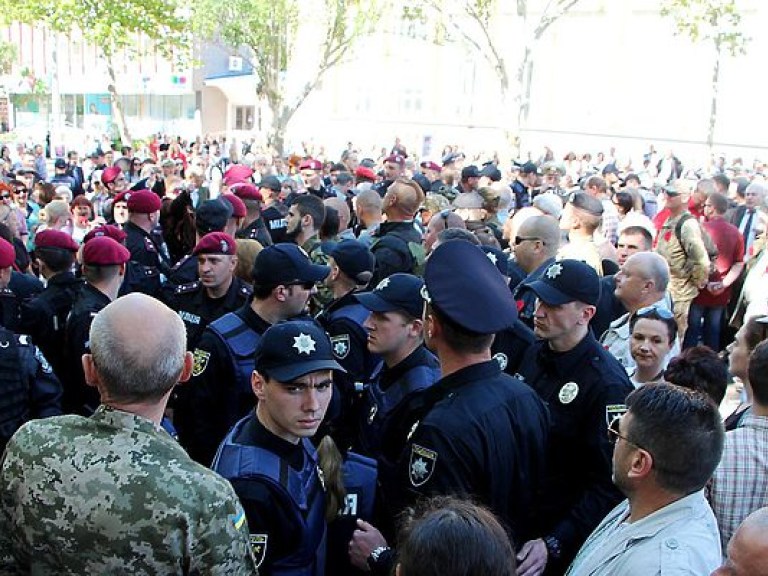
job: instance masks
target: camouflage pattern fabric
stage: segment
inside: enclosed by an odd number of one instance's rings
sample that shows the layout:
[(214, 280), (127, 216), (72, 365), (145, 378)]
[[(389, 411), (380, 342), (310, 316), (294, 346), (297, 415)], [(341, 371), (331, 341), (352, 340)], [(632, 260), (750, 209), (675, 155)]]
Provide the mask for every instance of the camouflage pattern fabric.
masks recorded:
[(101, 406), (91, 418), (68, 415), (29, 422), (16, 433), (7, 446), (0, 471), (0, 574), (220, 574), (235, 575), (258, 574), (250, 550), (245, 514), (230, 484), (215, 473), (192, 461), (178, 444), (154, 423), (136, 415)]

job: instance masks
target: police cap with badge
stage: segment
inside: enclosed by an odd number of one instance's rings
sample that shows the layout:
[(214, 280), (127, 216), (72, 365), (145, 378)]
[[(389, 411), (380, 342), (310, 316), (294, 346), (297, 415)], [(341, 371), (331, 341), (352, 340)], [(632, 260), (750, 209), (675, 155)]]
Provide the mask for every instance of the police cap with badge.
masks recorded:
[(520, 290), (532, 290), (539, 299), (549, 305), (557, 306), (576, 301), (597, 307), (600, 296), (600, 282), (597, 273), (591, 266), (579, 260), (564, 259), (550, 265), (540, 279), (530, 283), (521, 285)]
[(335, 361), (329, 336), (317, 323), (307, 320), (293, 320), (278, 323), (267, 329), (262, 336), (254, 352), (255, 370), (279, 382), (287, 383), (313, 372), (331, 370), (346, 371)]
[(367, 246), (356, 240), (349, 239), (337, 243), (328, 250), (327, 255), (332, 258), (341, 271), (359, 286), (366, 286), (373, 276), (373, 272), (375, 267), (375, 258), (373, 254)]
[(456, 240), (440, 244), (431, 254), (427, 261), (424, 278), (425, 285), (422, 294), (429, 304), (439, 315), (469, 332), (477, 334), (493, 334), (513, 326), (517, 317), (515, 301), (504, 279), (495, 265), (481, 248), (468, 242)]
[(396, 311), (405, 313), (413, 318), (420, 318), (423, 310), (423, 302), (421, 296), (424, 284), (422, 280), (416, 276), (404, 273), (395, 273), (384, 279), (370, 292), (355, 294), (355, 298), (369, 311), (382, 313)]

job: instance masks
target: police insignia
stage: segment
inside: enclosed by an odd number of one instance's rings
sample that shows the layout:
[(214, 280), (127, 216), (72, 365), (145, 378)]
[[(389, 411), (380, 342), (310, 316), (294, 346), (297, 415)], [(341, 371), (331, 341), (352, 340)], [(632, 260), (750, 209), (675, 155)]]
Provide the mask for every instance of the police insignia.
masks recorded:
[(506, 354), (500, 352), (493, 355), (492, 359), (496, 361), (499, 365), (501, 370), (505, 370), (508, 364), (508, 359)]
[(619, 418), (624, 415), (627, 411), (627, 406), (624, 404), (616, 404), (612, 405), (606, 405), (606, 425), (608, 426), (617, 418)]
[(378, 405), (374, 404), (371, 408), (369, 412), (368, 418), (367, 420), (368, 424), (372, 424), (374, 420), (378, 410)]
[(550, 266), (547, 270), (545, 274), (549, 279), (556, 279), (561, 273), (563, 268), (561, 263), (555, 263)]
[(193, 366), (192, 375), (195, 377), (199, 376), (205, 371), (210, 357), (210, 353), (200, 349), (195, 349), (193, 353), (193, 358), (194, 362)]
[(409, 479), (414, 487), (419, 487), (426, 483), (431, 477), (434, 470), (438, 454), (434, 451), (425, 448), (414, 443), (411, 448), (411, 454), (409, 464)]
[(350, 349), (350, 339), (348, 334), (344, 334), (331, 337), (331, 341), (334, 355), (339, 359), (343, 359), (347, 357), (349, 353)]
[(268, 538), (268, 534), (250, 534), (250, 541), (256, 564), (257, 568), (261, 566), (265, 558), (267, 548)]
[(568, 382), (561, 388), (558, 395), (559, 401), (563, 404), (568, 404), (572, 402), (577, 396), (579, 391), (579, 387), (577, 383), (573, 382)]

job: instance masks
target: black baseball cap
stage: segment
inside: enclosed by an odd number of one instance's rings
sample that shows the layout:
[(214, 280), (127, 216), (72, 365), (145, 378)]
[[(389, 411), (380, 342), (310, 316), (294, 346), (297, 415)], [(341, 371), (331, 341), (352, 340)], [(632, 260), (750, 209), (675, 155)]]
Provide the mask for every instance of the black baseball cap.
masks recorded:
[(384, 312), (399, 311), (404, 312), (413, 317), (417, 318), (421, 317), (423, 309), (423, 301), (421, 297), (421, 291), (424, 284), (422, 279), (414, 275), (403, 273), (395, 273), (384, 279), (370, 292), (355, 294), (356, 299), (367, 309), (374, 312)]
[(293, 320), (278, 323), (267, 329), (263, 334), (254, 352), (255, 370), (266, 374), (279, 382), (287, 383), (312, 372), (328, 370), (346, 371), (335, 361), (329, 336), (316, 322), (309, 320)]
[(323, 280), (329, 275), (330, 267), (312, 263), (307, 253), (296, 244), (288, 243), (279, 243), (274, 245), (266, 247), (260, 251), (255, 260), (252, 275), (254, 283), (266, 286), (299, 282), (318, 282)]
[(538, 166), (532, 162), (525, 162), (520, 168), (520, 172), (524, 174), (540, 174)]
[(265, 188), (272, 191), (279, 192), (281, 189), (282, 185), (280, 181), (277, 177), (273, 176), (264, 176), (258, 184), (259, 188)]
[(367, 246), (356, 240), (351, 239), (342, 241), (336, 244), (327, 251), (327, 255), (333, 258), (335, 262), (344, 274), (353, 280), (359, 285), (366, 285), (372, 278), (375, 265), (375, 260), (374, 256)]
[(595, 306), (599, 303), (600, 291), (600, 281), (597, 273), (591, 266), (579, 260), (565, 259), (550, 265), (540, 278), (528, 284), (521, 284), (520, 290), (531, 290), (537, 295), (539, 299), (552, 306), (557, 306), (576, 301)]
[(228, 220), (232, 215), (232, 206), (227, 202), (217, 198), (205, 201), (198, 207), (195, 213), (195, 225), (198, 232), (202, 236), (212, 232), (220, 232), (224, 230)]
[(470, 165), (463, 168), (461, 172), (461, 179), (463, 180), (474, 177), (479, 178), (481, 174), (476, 165)]

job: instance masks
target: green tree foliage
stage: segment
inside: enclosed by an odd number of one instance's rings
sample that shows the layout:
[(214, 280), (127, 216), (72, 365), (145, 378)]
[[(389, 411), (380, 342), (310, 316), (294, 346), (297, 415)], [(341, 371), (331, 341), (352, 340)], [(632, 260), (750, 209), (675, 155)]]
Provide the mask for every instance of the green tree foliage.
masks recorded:
[(713, 47), (714, 55), (711, 89), (711, 102), (707, 138), (707, 145), (712, 151), (717, 120), (717, 113), (720, 73), (723, 57), (727, 55), (733, 57), (745, 54), (749, 39), (741, 29), (742, 17), (736, 0), (664, 0), (661, 11), (662, 15), (674, 19), (678, 34), (688, 37), (694, 43), (708, 43)]
[[(194, 10), (194, 30), (202, 37), (225, 46), (245, 58), (253, 67), (258, 78), (257, 96), (266, 100), (272, 114), (272, 120), (268, 141), (278, 152), (283, 153), (285, 132), (290, 120), (309, 95), (318, 87), (324, 75), (347, 57), (356, 40), (372, 30), (379, 17), (378, 0), (197, 0)], [(312, 70), (303, 77), (297, 79), (299, 58), (302, 65), (300, 70)], [(310, 29), (321, 30), (317, 37)]]
[(17, 2), (13, 0), (0, 0), (0, 9), (6, 22), (18, 21), (34, 25), (41, 25), (55, 32), (70, 34), (76, 29), (80, 30), (85, 41), (97, 47), (105, 59), (110, 80), (108, 88), (112, 102), (113, 112), (123, 142), (131, 142), (116, 87), (117, 75), (113, 62), (114, 56), (123, 50), (132, 55), (139, 55), (148, 50), (156, 50), (165, 57), (173, 59), (179, 64), (186, 62), (190, 54), (188, 17), (179, 0), (131, 0), (124, 2), (104, 2), (100, 0), (36, 0), (32, 2)]

